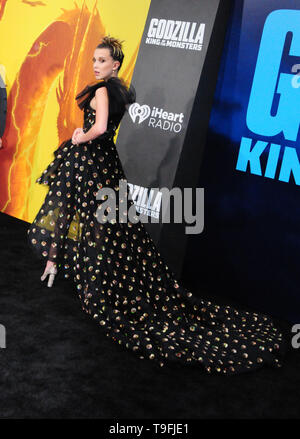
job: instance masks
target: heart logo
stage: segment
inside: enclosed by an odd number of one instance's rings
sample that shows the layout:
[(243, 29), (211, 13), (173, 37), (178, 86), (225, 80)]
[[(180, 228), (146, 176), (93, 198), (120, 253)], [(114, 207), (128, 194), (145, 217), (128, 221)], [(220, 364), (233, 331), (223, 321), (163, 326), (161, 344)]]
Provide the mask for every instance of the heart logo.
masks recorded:
[(141, 123), (150, 116), (151, 110), (149, 106), (144, 104), (145, 105), (141, 105), (137, 103), (133, 103), (129, 108), (129, 114), (134, 123), (135, 123), (137, 117), (138, 117), (138, 121), (139, 125)]

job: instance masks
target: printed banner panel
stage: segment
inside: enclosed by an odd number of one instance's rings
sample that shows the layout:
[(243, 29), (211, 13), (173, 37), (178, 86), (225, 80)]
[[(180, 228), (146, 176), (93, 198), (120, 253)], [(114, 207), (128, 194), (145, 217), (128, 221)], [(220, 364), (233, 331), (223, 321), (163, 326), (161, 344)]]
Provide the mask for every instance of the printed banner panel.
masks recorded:
[[(204, 159), (198, 186), (206, 188), (205, 213), (207, 227), (202, 235), (191, 245), (190, 252), (201, 250), (202, 260), (200, 278), (211, 290), (221, 291), (226, 287), (239, 301), (242, 297), (244, 302), (261, 310), (298, 323), (299, 319), (300, 299), (298, 285), (298, 266), (300, 242), (299, 201), (300, 167), (299, 155), (300, 125), (299, 113), (300, 69), (300, 5), (298, 1), (280, 0), (246, 0), (242, 2), (236, 0), (217, 85)], [(190, 259), (185, 267), (199, 271), (198, 262)]]
[(0, 191), (0, 210), (6, 213), (26, 221), (32, 221), (43, 202), (47, 188), (34, 183), (53, 158), (53, 151), (65, 140), (72, 136), (74, 129), (83, 125), (83, 114), (78, 107), (74, 97), (88, 83), (95, 81), (92, 60), (94, 50), (104, 36), (108, 34), (124, 41), (125, 58), (120, 73), (121, 77), (130, 83), (133, 72), (140, 43), (151, 0), (120, 0), (76, 1), (66, 0), (62, 1), (54, 0), (42, 2), (22, 2), (14, 0), (0, 2), (0, 35), (1, 43), (0, 52), (1, 76), (5, 83), (7, 91), (7, 114), (1, 154)]

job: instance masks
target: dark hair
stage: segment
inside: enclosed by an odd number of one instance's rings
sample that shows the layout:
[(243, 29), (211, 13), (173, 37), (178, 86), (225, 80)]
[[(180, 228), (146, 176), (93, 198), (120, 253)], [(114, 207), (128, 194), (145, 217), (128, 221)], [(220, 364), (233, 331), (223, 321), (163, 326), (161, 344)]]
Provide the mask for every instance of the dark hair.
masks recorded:
[(110, 50), (110, 54), (113, 59), (118, 61), (121, 63), (120, 64), (117, 70), (120, 70), (121, 67), (123, 62), (124, 56), (124, 54), (122, 50), (122, 42), (119, 40), (115, 38), (108, 36), (104, 36), (101, 42), (96, 48), (107, 48)]

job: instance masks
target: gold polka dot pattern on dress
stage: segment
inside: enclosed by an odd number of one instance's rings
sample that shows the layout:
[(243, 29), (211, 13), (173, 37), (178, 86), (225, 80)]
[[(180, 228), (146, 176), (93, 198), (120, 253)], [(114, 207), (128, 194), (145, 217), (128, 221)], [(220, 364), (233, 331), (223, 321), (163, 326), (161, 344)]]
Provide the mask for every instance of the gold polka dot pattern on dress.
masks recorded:
[[(92, 141), (74, 146), (69, 138), (54, 153), (55, 157), (37, 181), (49, 186), (49, 191), (40, 210), (28, 231), (29, 244), (39, 257), (56, 261), (64, 275), (75, 283), (82, 308), (112, 340), (135, 354), (138, 358), (151, 360), (161, 367), (170, 362), (185, 364), (196, 364), (207, 373), (232, 374), (254, 370), (266, 365), (281, 367), (281, 358), (286, 351), (286, 343), (279, 329), (275, 327), (271, 318), (262, 314), (237, 310), (229, 306), (221, 306), (197, 297), (178, 283), (174, 275), (162, 257), (144, 226), (141, 222), (119, 221), (98, 222), (96, 213), (104, 201), (96, 199), (97, 191), (104, 186), (115, 190), (117, 203), (125, 201), (118, 198), (120, 181), (126, 179), (113, 138), (125, 110), (120, 106), (118, 111), (110, 112), (107, 132)], [(89, 105), (92, 94), (84, 108), (83, 132), (87, 132), (95, 122), (95, 111)], [(108, 96), (116, 96), (117, 88), (110, 95), (111, 88), (121, 86), (107, 80)], [(134, 203), (128, 199), (128, 208), (134, 207)]]

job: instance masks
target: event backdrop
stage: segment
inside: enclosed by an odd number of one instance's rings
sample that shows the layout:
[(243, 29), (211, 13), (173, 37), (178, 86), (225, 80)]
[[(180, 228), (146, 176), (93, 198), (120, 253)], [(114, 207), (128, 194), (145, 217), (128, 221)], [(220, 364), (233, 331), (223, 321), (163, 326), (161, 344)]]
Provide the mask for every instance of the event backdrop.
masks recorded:
[[(181, 271), (185, 253), (187, 234), (201, 234), (204, 223), (204, 197), (195, 191), (197, 184), (209, 119), (230, 9), (231, 1), (209, 0), (191, 0), (187, 2), (180, 0), (152, 0), (147, 19), (132, 80), (138, 92), (136, 103), (131, 106), (121, 125), (117, 146), (124, 169), (132, 191), (132, 196), (141, 219), (175, 273), (179, 276)], [(192, 199), (187, 193), (188, 188), (197, 200), (197, 215), (192, 208)], [(174, 204), (169, 192), (174, 188), (180, 195)]]
[[(185, 276), (196, 277), (200, 295), (207, 287), (222, 294), (224, 290), (240, 301), (262, 310), (298, 323), (300, 318), (299, 269), (300, 227), (299, 186), (300, 182), (299, 149), (299, 77), (300, 51), (300, 0), (233, 0), (234, 8), (227, 34), (215, 95), (214, 103), (198, 186), (205, 188), (205, 224), (203, 234), (190, 237), (185, 269)], [(3, 139), (5, 148), (1, 153), (0, 198), (1, 210), (22, 219), (31, 220), (42, 201), (45, 189), (34, 184), (35, 179), (51, 159), (53, 150), (82, 123), (82, 115), (77, 108), (74, 97), (84, 84), (93, 78), (92, 69), (87, 70), (90, 60), (89, 55), (102, 35), (109, 32), (126, 40), (126, 57), (122, 75), (126, 80), (131, 80), (151, 1), (128, 0), (81, 2), (26, 2), (12, 0), (0, 2), (1, 64), (5, 66), (5, 77), (8, 94), (7, 128)], [(150, 95), (144, 100), (157, 108)], [(181, 114), (182, 110), (172, 107), (169, 112)], [(195, 120), (202, 116), (194, 112), (190, 118)], [(130, 118), (140, 118), (133, 109)], [(158, 67), (153, 65), (153, 76)]]
[[(162, 188), (169, 190), (178, 186), (182, 189), (196, 186), (205, 140), (231, 0), (190, 0), (186, 4), (179, 0), (165, 0), (114, 2), (100, 0), (71, 6), (68, 1), (61, 3), (36, 3), (2, 2), (1, 30), (10, 43), (3, 47), (2, 63), (7, 70), (6, 76), (8, 84), (7, 121), (4, 136), (4, 149), (1, 153), (0, 207), (1, 211), (31, 222), (42, 202), (46, 189), (37, 187), (36, 179), (51, 160), (53, 151), (64, 140), (70, 138), (75, 128), (82, 125), (82, 116), (75, 101), (76, 94), (88, 83), (93, 81), (92, 54), (101, 37), (108, 33), (124, 40), (125, 63), (119, 74), (128, 82), (132, 79), (137, 92), (137, 102), (130, 106), (129, 111), (121, 125), (117, 146), (133, 200), (141, 217), (156, 224), (147, 224), (152, 236), (173, 269), (179, 275), (184, 258), (186, 241), (186, 218), (190, 233), (201, 233), (203, 228), (203, 195), (198, 215), (193, 215), (188, 196), (184, 196), (184, 212), (181, 203), (177, 207), (183, 220), (177, 218), (175, 227), (170, 227), (161, 208), (164, 203)], [(22, 17), (22, 26), (18, 28), (13, 20), (16, 15)], [(11, 56), (15, 50), (20, 62), (18, 66)], [(193, 124), (193, 113), (201, 114)], [(18, 41), (23, 32), (25, 37), (19, 46)], [(13, 83), (8, 83), (13, 75)], [(171, 213), (169, 222), (173, 220)]]
[[(222, 294), (224, 290), (239, 300), (256, 308), (299, 323), (300, 319), (299, 271), (300, 221), (299, 187), (300, 181), (299, 148), (300, 94), (300, 1), (282, 0), (235, 0), (234, 11), (227, 35), (215, 96), (208, 137), (198, 185), (205, 188), (205, 229), (203, 233), (189, 242), (189, 256), (185, 268), (187, 277), (197, 275), (204, 292), (206, 287)], [(195, 260), (196, 251), (200, 258)]]
[(130, 83), (142, 34), (151, 0), (129, 0), (125, 2), (121, 0), (105, 0), (91, 1), (56, 0), (41, 2), (24, 2), (17, 0), (0, 1), (0, 57), (1, 71), (5, 70), (5, 80), (8, 94), (6, 125), (3, 141), (4, 148), (1, 152), (0, 195), (0, 207), (1, 211), (27, 221), (32, 221), (48, 189), (35, 183), (36, 179), (52, 159), (54, 151), (62, 141), (70, 137), (76, 127), (82, 127), (83, 114), (78, 107), (74, 97), (86, 84), (95, 81), (92, 60), (94, 49), (104, 35), (108, 34), (124, 40), (125, 57), (120, 76)]

